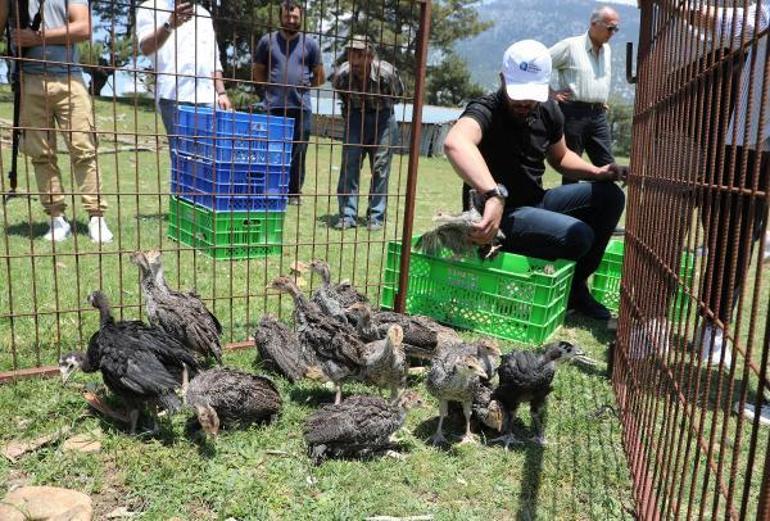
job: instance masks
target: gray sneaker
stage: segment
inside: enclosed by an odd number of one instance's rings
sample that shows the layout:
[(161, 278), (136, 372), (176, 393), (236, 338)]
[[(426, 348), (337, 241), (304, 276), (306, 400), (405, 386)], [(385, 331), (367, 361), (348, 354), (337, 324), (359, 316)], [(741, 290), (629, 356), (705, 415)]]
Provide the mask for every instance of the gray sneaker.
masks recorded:
[(357, 227), (355, 221), (345, 218), (338, 218), (336, 222), (333, 227), (336, 230), (344, 230)]
[(367, 225), (367, 230), (373, 232), (379, 231), (383, 229), (383, 223), (379, 221), (369, 221)]

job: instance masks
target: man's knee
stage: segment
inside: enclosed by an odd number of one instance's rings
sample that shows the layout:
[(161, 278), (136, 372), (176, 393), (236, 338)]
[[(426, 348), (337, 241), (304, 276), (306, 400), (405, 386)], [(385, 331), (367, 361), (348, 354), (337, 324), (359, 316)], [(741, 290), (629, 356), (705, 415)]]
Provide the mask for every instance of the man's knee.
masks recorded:
[(570, 225), (565, 234), (564, 239), (563, 251), (560, 257), (571, 260), (577, 260), (583, 257), (589, 251), (593, 244), (594, 240), (594, 233), (590, 226), (580, 220), (574, 224)]
[(599, 192), (598, 194), (601, 200), (601, 207), (605, 209), (608, 212), (619, 217), (621, 215), (625, 205), (625, 195), (623, 191), (615, 182), (607, 181), (603, 181), (594, 183), (594, 188)]

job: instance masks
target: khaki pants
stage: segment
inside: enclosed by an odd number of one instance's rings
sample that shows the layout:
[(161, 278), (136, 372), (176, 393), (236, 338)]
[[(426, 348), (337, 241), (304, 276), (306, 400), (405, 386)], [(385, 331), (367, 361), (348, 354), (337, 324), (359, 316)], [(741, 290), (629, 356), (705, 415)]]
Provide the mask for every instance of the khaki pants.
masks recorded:
[(60, 216), (66, 208), (65, 196), (62, 192), (61, 174), (57, 164), (57, 151), (55, 125), (63, 132), (70, 154), (73, 173), (79, 188), (83, 205), (90, 216), (102, 216), (107, 206), (101, 194), (101, 184), (96, 161), (96, 136), (90, 96), (81, 80), (74, 78), (28, 74), (22, 74), (21, 125), (24, 129), (22, 149), (31, 159), (35, 172), (41, 202), (46, 212), (53, 217)]

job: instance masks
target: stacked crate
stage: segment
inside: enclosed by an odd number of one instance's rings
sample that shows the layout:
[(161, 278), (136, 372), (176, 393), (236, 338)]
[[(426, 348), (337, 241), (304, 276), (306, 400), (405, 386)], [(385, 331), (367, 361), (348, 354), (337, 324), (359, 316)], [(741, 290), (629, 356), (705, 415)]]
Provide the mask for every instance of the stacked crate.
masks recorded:
[(294, 119), (277, 116), (219, 111), (197, 106), (180, 106), (177, 113), (176, 148), (172, 153), (168, 236), (173, 239), (201, 250), (209, 256), (220, 259), (236, 259), (256, 257), (281, 252), (283, 224), (287, 204)]

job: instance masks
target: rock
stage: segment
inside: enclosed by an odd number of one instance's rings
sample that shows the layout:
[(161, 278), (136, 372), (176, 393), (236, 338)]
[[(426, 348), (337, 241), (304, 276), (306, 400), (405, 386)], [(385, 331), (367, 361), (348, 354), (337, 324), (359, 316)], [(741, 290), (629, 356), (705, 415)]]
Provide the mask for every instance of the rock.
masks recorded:
[(78, 452), (88, 454), (99, 453), (101, 450), (101, 445), (97, 435), (89, 433), (85, 434), (76, 435), (66, 440), (62, 445), (62, 450), (65, 452)]
[(90, 521), (92, 517), (92, 502), (88, 496), (78, 491), (48, 486), (34, 486), (19, 488), (8, 493), (0, 505), (0, 518), (4, 521), (23, 521), (30, 519), (45, 521)]
[(2, 448), (2, 453), (9, 461), (14, 462), (20, 457), (28, 452), (32, 452), (55, 441), (69, 432), (70, 427), (65, 427), (53, 433), (38, 437), (32, 440), (16, 440), (12, 441)]

